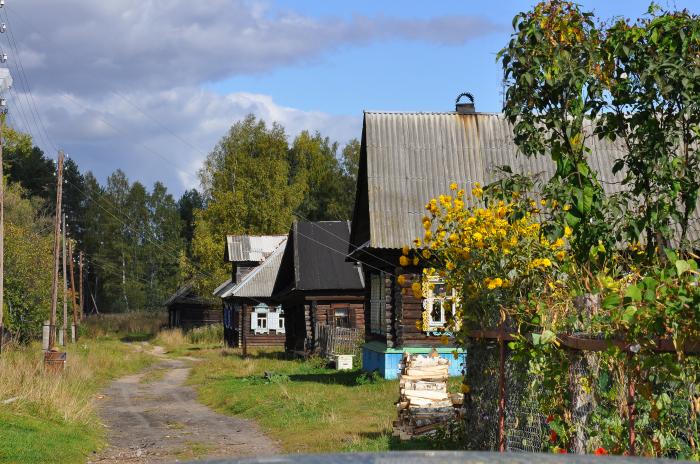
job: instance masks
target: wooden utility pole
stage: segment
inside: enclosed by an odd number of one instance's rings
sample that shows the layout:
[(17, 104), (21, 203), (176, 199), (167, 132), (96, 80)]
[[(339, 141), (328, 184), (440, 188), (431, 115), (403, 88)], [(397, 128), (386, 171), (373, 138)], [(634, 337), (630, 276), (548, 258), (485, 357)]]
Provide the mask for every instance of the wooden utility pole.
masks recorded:
[(49, 336), (48, 351), (52, 351), (55, 345), (56, 317), (58, 298), (59, 259), (60, 257), (60, 242), (61, 244), (60, 232), (61, 226), (60, 221), (62, 205), (63, 170), (64, 158), (63, 151), (59, 151), (58, 157), (57, 176), (56, 210), (55, 214), (54, 231), (54, 266), (52, 282), (52, 292), (51, 313), (49, 325)]
[(83, 270), (83, 253), (81, 250), (79, 253), (79, 288), (80, 294), (79, 292), (80, 301), (79, 299), (80, 315), (80, 320), (84, 319), (84, 303)]
[(68, 252), (70, 272), (70, 277), (71, 287), (70, 291), (72, 299), (72, 317), (73, 315), (71, 330), (71, 339), (74, 344), (77, 340), (78, 322), (78, 306), (76, 298), (76, 293), (75, 276), (74, 269), (72, 241), (68, 241)]
[(62, 341), (63, 341), (62, 345), (66, 347), (68, 335), (67, 330), (68, 326), (67, 322), (68, 320), (67, 281), (67, 267), (66, 244), (66, 218), (64, 213), (62, 216), (62, 263), (63, 285), (63, 308), (62, 331), (63, 336)]
[(5, 115), (0, 115), (0, 352), (2, 352), (4, 341), (4, 327), (3, 323), (4, 309), (4, 183), (3, 160), (3, 140), (2, 140), (5, 122)]

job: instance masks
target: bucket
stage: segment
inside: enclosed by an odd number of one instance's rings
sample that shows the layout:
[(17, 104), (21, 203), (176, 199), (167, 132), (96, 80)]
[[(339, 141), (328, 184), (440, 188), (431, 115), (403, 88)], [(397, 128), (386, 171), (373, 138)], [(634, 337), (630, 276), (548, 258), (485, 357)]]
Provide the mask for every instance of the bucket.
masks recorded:
[(64, 370), (67, 358), (67, 352), (47, 351), (44, 356), (44, 366), (48, 372), (53, 372), (58, 373)]

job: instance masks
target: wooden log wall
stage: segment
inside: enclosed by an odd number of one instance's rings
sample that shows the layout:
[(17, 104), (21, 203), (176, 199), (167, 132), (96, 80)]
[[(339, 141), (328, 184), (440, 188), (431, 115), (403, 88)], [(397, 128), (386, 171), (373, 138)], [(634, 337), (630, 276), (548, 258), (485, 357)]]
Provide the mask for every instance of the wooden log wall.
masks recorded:
[(416, 327), (417, 322), (422, 321), (423, 305), (422, 299), (415, 298), (411, 289), (411, 285), (416, 281), (420, 281), (421, 277), (420, 273), (416, 271), (411, 272), (401, 268), (396, 268), (396, 275), (403, 274), (405, 281), (404, 286), (407, 290), (403, 293), (398, 283), (393, 287), (394, 303), (397, 315), (395, 324), (396, 328), (396, 338), (397, 346), (433, 346), (440, 343), (436, 336), (429, 336), (424, 332)]
[(278, 333), (274, 329), (269, 329), (269, 333), (265, 334), (256, 334), (250, 327), (254, 306), (244, 304), (242, 306), (243, 316), (241, 319), (242, 325), (241, 330), (245, 332), (245, 340), (248, 347), (265, 346), (273, 346), (285, 347), (286, 334), (284, 332)]

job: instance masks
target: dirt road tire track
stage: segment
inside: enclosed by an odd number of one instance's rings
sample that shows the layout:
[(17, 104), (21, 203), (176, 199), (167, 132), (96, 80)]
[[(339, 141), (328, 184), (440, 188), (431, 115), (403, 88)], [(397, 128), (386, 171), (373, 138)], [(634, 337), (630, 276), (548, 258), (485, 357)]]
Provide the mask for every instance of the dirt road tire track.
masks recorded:
[[(156, 463), (220, 457), (266, 456), (280, 453), (277, 444), (265, 435), (254, 422), (217, 413), (196, 401), (196, 394), (192, 388), (184, 384), (190, 369), (188, 360), (163, 359), (144, 373), (124, 377), (113, 382), (98, 401), (99, 413), (108, 431), (108, 447), (102, 452), (95, 455), (89, 462), (94, 463)], [(143, 381), (150, 371), (164, 369), (163, 378), (150, 382)]]

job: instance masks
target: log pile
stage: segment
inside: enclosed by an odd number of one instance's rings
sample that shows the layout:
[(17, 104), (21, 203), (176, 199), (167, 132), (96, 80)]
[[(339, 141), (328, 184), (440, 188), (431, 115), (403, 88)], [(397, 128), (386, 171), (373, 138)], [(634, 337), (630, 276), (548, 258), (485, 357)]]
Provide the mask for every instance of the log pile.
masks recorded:
[(393, 434), (403, 440), (431, 434), (458, 417), (463, 400), (462, 394), (448, 394), (447, 385), (449, 370), (449, 360), (438, 357), (436, 352), (431, 356), (413, 355), (405, 352), (401, 367), (400, 384), (400, 397), (396, 406), (398, 411), (398, 419), (394, 421)]

